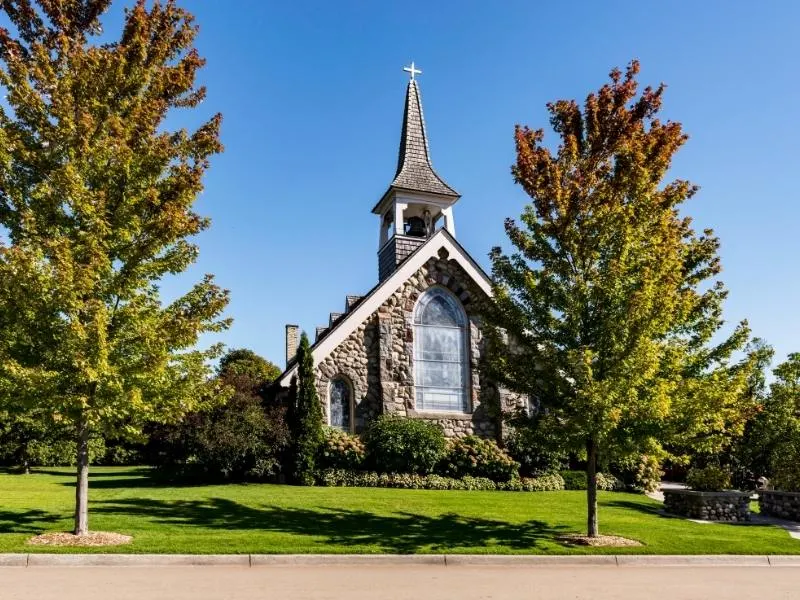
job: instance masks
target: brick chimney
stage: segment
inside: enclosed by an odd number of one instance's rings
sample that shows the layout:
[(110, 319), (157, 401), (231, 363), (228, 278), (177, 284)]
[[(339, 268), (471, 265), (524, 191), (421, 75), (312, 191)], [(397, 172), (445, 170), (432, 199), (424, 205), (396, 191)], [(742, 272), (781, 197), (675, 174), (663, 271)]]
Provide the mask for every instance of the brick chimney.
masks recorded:
[(285, 338), (286, 360), (286, 367), (288, 368), (289, 364), (295, 359), (298, 347), (299, 339), (299, 325), (287, 324), (285, 327)]

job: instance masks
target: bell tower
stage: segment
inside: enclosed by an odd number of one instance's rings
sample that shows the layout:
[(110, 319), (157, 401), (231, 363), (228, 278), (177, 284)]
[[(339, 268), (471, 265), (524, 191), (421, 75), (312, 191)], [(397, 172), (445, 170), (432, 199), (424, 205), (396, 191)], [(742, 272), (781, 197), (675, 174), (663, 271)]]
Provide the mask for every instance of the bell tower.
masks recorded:
[(394, 178), (389, 187), (372, 211), (380, 217), (379, 257), (379, 280), (382, 281), (392, 274), (401, 263), (441, 227), (455, 237), (455, 228), (452, 209), (460, 197), (434, 170), (431, 164), (419, 88), (415, 75), (421, 74), (412, 61), (410, 66), (403, 69), (411, 75), (407, 88), (397, 168)]

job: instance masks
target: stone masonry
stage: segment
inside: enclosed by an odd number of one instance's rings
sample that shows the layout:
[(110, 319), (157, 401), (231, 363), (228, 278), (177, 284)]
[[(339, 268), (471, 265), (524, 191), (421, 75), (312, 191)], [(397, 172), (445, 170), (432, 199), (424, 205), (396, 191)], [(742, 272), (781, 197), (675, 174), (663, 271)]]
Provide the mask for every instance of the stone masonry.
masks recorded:
[[(500, 431), (499, 404), (515, 405), (519, 400), (483, 382), (480, 367), (485, 346), (480, 327), (479, 309), (485, 298), (484, 293), (463, 271), (457, 262), (449, 260), (444, 248), (438, 257), (431, 259), (393, 293), (380, 307), (317, 366), (317, 382), (320, 399), (327, 414), (330, 381), (339, 375), (351, 384), (355, 405), (354, 424), (356, 432), (361, 432), (368, 422), (383, 413), (430, 420), (439, 424), (448, 438), (473, 434), (489, 438), (497, 437)], [(416, 411), (413, 362), (414, 342), (413, 316), (417, 300), (430, 286), (442, 286), (459, 298), (469, 319), (469, 390), (470, 410), (466, 413)]]
[(761, 513), (772, 516), (796, 521), (800, 521), (800, 492), (789, 492), (774, 490), (763, 490), (759, 492), (759, 505)]
[(742, 522), (751, 520), (749, 507), (750, 499), (749, 493), (736, 491), (721, 491), (707, 492), (679, 489), (664, 489), (664, 504), (667, 512), (695, 519), (715, 521)]

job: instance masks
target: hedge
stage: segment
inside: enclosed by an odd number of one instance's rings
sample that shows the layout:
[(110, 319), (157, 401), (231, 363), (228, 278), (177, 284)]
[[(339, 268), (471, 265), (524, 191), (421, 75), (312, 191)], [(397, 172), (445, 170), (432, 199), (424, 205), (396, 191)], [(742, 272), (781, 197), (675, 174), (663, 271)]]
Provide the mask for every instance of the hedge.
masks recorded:
[(444, 490), (475, 490), (488, 491), (492, 490), (509, 491), (559, 491), (564, 489), (564, 480), (559, 474), (549, 474), (534, 478), (513, 479), (512, 481), (497, 483), (488, 478), (468, 476), (460, 478), (446, 477), (434, 474), (423, 475), (417, 474), (407, 474), (363, 472), (341, 469), (324, 469), (317, 474), (317, 484), (327, 487), (377, 487), (411, 489)]

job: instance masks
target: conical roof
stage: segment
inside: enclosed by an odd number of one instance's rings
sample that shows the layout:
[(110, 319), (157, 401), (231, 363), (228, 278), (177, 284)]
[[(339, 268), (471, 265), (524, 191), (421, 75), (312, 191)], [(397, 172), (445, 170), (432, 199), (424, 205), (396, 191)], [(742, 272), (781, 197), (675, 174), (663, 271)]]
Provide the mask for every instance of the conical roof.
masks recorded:
[(420, 92), (417, 81), (413, 79), (408, 82), (397, 170), (390, 187), (458, 197), (459, 195), (455, 190), (445, 183), (432, 167), (429, 154), (429, 147), (422, 108)]

